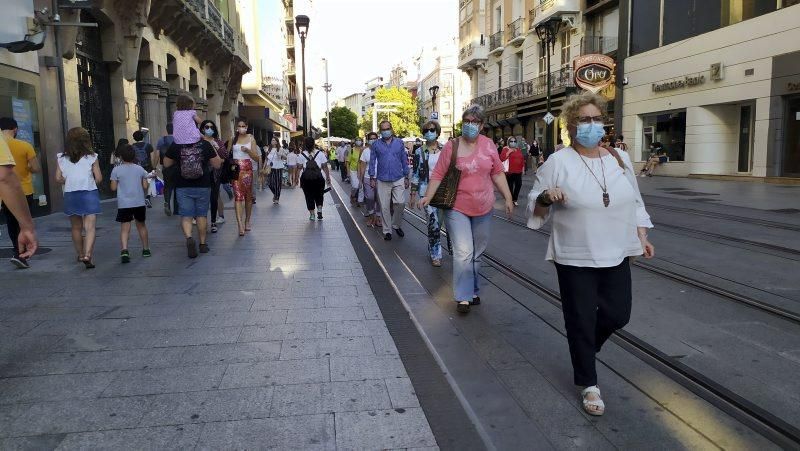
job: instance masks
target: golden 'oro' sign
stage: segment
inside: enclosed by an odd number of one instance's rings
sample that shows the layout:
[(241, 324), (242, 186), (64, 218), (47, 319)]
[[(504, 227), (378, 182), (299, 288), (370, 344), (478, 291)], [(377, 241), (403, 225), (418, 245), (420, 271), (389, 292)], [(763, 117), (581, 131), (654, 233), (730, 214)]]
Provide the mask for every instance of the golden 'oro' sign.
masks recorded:
[(613, 58), (599, 54), (590, 54), (577, 57), (573, 63), (575, 84), (579, 87), (597, 93), (613, 82), (615, 64)]

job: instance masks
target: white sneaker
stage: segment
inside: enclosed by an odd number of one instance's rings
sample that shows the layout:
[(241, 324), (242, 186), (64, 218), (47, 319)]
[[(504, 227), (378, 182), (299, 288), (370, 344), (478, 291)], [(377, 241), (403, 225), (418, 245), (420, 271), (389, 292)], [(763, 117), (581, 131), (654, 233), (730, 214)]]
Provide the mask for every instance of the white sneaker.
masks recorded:
[(219, 216), (217, 220), (217, 224), (224, 224), (225, 222), (225, 218), (221, 216)]

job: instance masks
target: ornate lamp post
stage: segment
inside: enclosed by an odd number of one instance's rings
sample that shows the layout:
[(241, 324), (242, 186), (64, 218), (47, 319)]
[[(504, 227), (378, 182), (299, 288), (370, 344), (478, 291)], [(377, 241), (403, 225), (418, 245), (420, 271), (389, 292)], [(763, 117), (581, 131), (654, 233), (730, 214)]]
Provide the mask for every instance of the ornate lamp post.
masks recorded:
[[(550, 113), (551, 107), (551, 76), (550, 57), (556, 42), (557, 35), (561, 27), (562, 21), (560, 17), (555, 17), (543, 22), (536, 26), (535, 30), (540, 41), (541, 51), (546, 53), (546, 58), (547, 74), (546, 81), (547, 85), (546, 92), (546, 105), (547, 113)], [(546, 124), (545, 146), (544, 153), (545, 158), (549, 157), (553, 152), (552, 137), (553, 133), (552, 128), (552, 122)]]
[[(313, 90), (313, 86), (308, 86), (307, 88), (306, 86), (307, 98), (307, 102), (311, 103), (311, 98)], [(308, 122), (308, 127), (309, 131), (312, 128), (313, 124), (312, 125), (312, 121), (309, 117)], [(313, 137), (313, 133), (309, 135)], [(305, 103), (304, 106), (305, 108)], [(304, 115), (305, 117), (305, 112)]]
[(326, 103), (327, 130), (327, 144), (328, 150), (330, 147), (331, 128), (330, 117), (330, 109), (329, 94), (332, 90), (332, 86), (328, 80), (328, 62), (326, 58), (322, 58), (325, 65), (325, 82), (322, 86), (326, 93), (325, 101)]
[(438, 85), (434, 85), (429, 88), (429, 92), (431, 96), (432, 108), (432, 112), (436, 112), (436, 100), (438, 92), (440, 88)]
[[(305, 83), (306, 83), (305, 52), (305, 42), (309, 27), (310, 20), (308, 16), (304, 15), (297, 15), (295, 19), (296, 28), (300, 37), (301, 41), (302, 74), (302, 85), (301, 90), (302, 96), (306, 92)], [(303, 117), (303, 136), (308, 136), (308, 130), (306, 125), (307, 117), (307, 108), (305, 99), (304, 98), (302, 111)]]

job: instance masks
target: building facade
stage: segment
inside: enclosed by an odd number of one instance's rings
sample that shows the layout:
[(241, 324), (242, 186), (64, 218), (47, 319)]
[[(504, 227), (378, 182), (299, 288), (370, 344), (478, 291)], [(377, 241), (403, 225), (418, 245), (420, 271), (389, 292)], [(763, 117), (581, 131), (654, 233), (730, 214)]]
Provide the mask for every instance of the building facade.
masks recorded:
[[(435, 54), (432, 58), (432, 67), (428, 73), (420, 77), (420, 81), (417, 85), (417, 99), (420, 115), (427, 120), (436, 116), (442, 129), (441, 137), (446, 138), (454, 136), (463, 111), (471, 99), (470, 82), (469, 76), (458, 68), (458, 53), (457, 42), (452, 42), (434, 49)], [(436, 98), (433, 99), (431, 90), (433, 86), (438, 87)]]
[(367, 108), (364, 102), (365, 95), (362, 91), (362, 93), (354, 93), (341, 99), (336, 100), (333, 106), (341, 107), (345, 107), (349, 109), (358, 116), (360, 121), (362, 117), (366, 112)]
[[(286, 71), (288, 60), (294, 57), (294, 31), (287, 28), (287, 15), (291, 4), (289, 0), (238, 0), (242, 19), (242, 27), (249, 50), (249, 59), (252, 64), (252, 70), (244, 75), (242, 81), (242, 92), (243, 102), (239, 107), (239, 113), (247, 119), (257, 140), (267, 145), (272, 136), (282, 140), (289, 141), (291, 132), (295, 131), (295, 122), (289, 120), (293, 117), (289, 107), (290, 86)], [(286, 51), (274, 51), (286, 45)]]
[(687, 176), (693, 174), (734, 175), (760, 177), (800, 177), (800, 6), (798, 0), (753, 2), (743, 0), (719, 1), (681, 1), (682, 8), (663, 8), (658, 0), (638, 0), (630, 3), (630, 54), (625, 61), (625, 84), (623, 92), (623, 132), (636, 160), (645, 160), (651, 144), (661, 142), (670, 160), (658, 170), (663, 175)]
[[(44, 196), (47, 205), (37, 208), (37, 214), (60, 210), (62, 201), (59, 186), (55, 181), (56, 155), (63, 147), (63, 138), (70, 127), (82, 126), (89, 131), (105, 177), (100, 191), (108, 195), (108, 176), (111, 170), (111, 157), (118, 139), (130, 139), (133, 132), (144, 127), (151, 130), (147, 139), (154, 143), (165, 131), (166, 124), (170, 122), (178, 94), (193, 96), (198, 115), (216, 121), (223, 135), (231, 135), (239, 99), (242, 75), (250, 70), (244, 37), (239, 27), (239, 17), (235, 2), (223, 0), (104, 1), (90, 0), (59, 1), (57, 11), (52, 10), (53, 2), (49, 0), (12, 0), (4, 5), (4, 12), (13, 11), (1, 36), (5, 42), (19, 33), (19, 23), (27, 24), (29, 18), (37, 17), (41, 26), (49, 32), (42, 49), (14, 55), (0, 48), (0, 113), (12, 115), (28, 129), (44, 170), (36, 186), (36, 196)], [(86, 26), (50, 26), (57, 12), (62, 23), (82, 23)]]
[[(547, 127), (544, 119), (547, 112), (547, 73), (550, 72), (550, 111), (555, 117), (560, 114), (560, 106), (568, 95), (575, 91), (573, 79), (572, 63), (574, 58), (582, 54), (599, 53), (615, 56), (618, 22), (618, 1), (600, 0), (465, 0), (460, 2), (459, 55), (458, 67), (469, 75), (473, 102), (485, 107), (488, 115), (489, 135), (494, 138), (520, 135), (529, 140), (537, 139), (544, 144)], [(536, 30), (548, 22), (557, 23), (554, 42), (550, 49), (550, 63), (548, 68), (546, 51)], [(564, 133), (557, 120), (551, 131), (551, 145)], [(613, 92), (608, 92), (609, 97), (613, 100)]]

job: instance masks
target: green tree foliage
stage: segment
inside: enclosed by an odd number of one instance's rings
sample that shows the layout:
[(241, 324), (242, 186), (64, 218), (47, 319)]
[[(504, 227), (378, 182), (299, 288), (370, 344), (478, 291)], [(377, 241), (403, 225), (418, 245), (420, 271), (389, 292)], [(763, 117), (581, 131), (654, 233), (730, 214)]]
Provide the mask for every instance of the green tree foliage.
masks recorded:
[[(401, 105), (392, 107), (397, 112), (387, 113), (378, 113), (378, 121), (384, 120), (388, 119), (392, 124), (395, 134), (399, 137), (420, 136), (420, 128), (418, 112), (416, 103), (412, 98), (411, 94), (408, 90), (395, 87), (390, 88), (381, 88), (376, 91), (376, 102), (397, 102)], [(361, 131), (365, 134), (372, 130), (372, 108), (370, 108), (362, 118)]]
[[(331, 125), (330, 129), (332, 133), (332, 136), (354, 139), (359, 133), (358, 120), (358, 116), (347, 107), (340, 107), (336, 106), (330, 110)], [(322, 124), (326, 129), (325, 136), (327, 136), (327, 128), (328, 130), (327, 118), (322, 118)]]
[(459, 136), (461, 135), (463, 121), (458, 121), (455, 125), (454, 136), (458, 137)]

